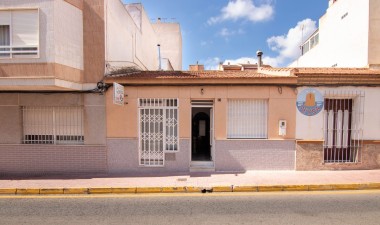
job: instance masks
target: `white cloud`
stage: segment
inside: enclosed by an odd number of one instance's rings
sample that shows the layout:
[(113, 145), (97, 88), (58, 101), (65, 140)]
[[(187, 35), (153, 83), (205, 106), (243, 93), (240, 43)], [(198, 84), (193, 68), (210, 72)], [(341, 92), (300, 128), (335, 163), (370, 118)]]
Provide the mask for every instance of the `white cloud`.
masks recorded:
[(267, 2), (257, 7), (253, 1), (254, 0), (230, 0), (227, 6), (223, 7), (219, 16), (213, 17), (210, 18), (207, 23), (210, 25), (224, 21), (231, 20), (235, 21), (241, 19), (250, 20), (248, 21), (255, 22), (264, 21), (270, 19), (274, 13), (274, 9), (269, 0)]
[(305, 20), (298, 22), (296, 26), (290, 29), (287, 34), (282, 35), (278, 36), (273, 36), (267, 39), (267, 43), (271, 50), (278, 53), (278, 57), (275, 57), (279, 63), (277, 64), (282, 64), (286, 62), (294, 60), (300, 56), (300, 44), (307, 38), (317, 29), (316, 25), (316, 21), (309, 19), (305, 19)]
[[(270, 66), (274, 67), (278, 67), (285, 66), (289, 63), (296, 59), (300, 56), (300, 44), (304, 42), (317, 28), (316, 25), (316, 21), (309, 19), (305, 19), (305, 20), (298, 22), (296, 26), (290, 29), (286, 34), (278, 36), (273, 36), (267, 39), (267, 43), (271, 50), (278, 54), (273, 57), (263, 55), (263, 63)], [(235, 59), (230, 59), (224, 60), (223, 64), (227, 64), (229, 63), (232, 65), (241, 64), (245, 64), (249, 63), (253, 64), (257, 63), (257, 56), (248, 56)], [(217, 68), (220, 61), (218, 57), (208, 59), (208, 61), (210, 68)], [(218, 59), (213, 62), (212, 59)]]
[(226, 37), (226, 38), (230, 36), (232, 36), (238, 34), (244, 34), (245, 32), (244, 30), (240, 28), (241, 29), (235, 30), (231, 30), (227, 28), (222, 28), (220, 32), (218, 34), (219, 36)]
[[(256, 64), (257, 62), (257, 57), (240, 57), (242, 58), (234, 59), (228, 59), (223, 62), (223, 64), (227, 65), (229, 62), (231, 65), (242, 64)], [(264, 64), (269, 65), (273, 67), (275, 67), (279, 66), (277, 59), (272, 57), (263, 57), (262, 61), (263, 61)]]
[(221, 61), (221, 59), (217, 57), (212, 57), (214, 58), (209, 58), (202, 62), (200, 63), (203, 63), (205, 67), (206, 70), (218, 70), (219, 66), (219, 64)]

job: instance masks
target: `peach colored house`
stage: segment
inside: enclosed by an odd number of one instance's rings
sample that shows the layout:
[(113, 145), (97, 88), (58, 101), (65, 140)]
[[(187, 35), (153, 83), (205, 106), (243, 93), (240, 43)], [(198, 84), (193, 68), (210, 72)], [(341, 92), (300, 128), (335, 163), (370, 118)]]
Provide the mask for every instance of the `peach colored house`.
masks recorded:
[[(241, 71), (176, 71), (172, 72), (158, 71), (150, 71), (134, 72), (129, 74), (108, 76), (104, 81), (111, 85), (115, 82), (124, 85), (125, 95), (125, 102), (123, 106), (113, 104), (112, 86), (106, 94), (107, 147), (109, 172), (115, 173), (134, 172), (166, 172), (170, 171), (181, 172), (197, 171), (238, 172), (249, 170), (295, 170), (295, 149), (296, 91), (297, 77), (293, 75), (289, 69), (264, 69), (260, 71), (256, 70)], [(285, 121), (286, 125), (285, 132), (279, 133), (279, 121)]]
[[(320, 68), (300, 69), (252, 68), (224, 66), (224, 71), (204, 71), (201, 65), (191, 67), (190, 71), (176, 71), (172, 72), (156, 71), (146, 71), (107, 76), (105, 82), (111, 86), (115, 82), (123, 85), (126, 98), (123, 106), (112, 104), (112, 86), (106, 94), (107, 147), (109, 172), (116, 173), (212, 171), (221, 172), (242, 172), (248, 170), (308, 170), (341, 169), (380, 169), (380, 126), (380, 109), (374, 102), (380, 91), (380, 74), (379, 70), (363, 69), (324, 69)], [(319, 113), (312, 115), (304, 115), (296, 107), (299, 97), (304, 91), (309, 89), (323, 94), (309, 93), (305, 94), (306, 108), (319, 104)]]

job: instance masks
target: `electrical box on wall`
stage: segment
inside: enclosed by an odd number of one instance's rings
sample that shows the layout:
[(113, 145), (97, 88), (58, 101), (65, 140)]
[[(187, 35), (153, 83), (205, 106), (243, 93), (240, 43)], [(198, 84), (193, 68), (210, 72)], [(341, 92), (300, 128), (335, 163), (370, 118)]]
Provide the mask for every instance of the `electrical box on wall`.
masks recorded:
[(286, 120), (279, 120), (279, 135), (281, 136), (285, 136), (286, 134), (287, 124)]

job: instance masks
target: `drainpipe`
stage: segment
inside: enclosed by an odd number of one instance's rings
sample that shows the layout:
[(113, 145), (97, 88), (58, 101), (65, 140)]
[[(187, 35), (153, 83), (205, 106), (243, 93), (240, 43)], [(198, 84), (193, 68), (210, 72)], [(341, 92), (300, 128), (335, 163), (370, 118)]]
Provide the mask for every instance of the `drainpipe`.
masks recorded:
[(160, 48), (160, 44), (157, 44), (158, 49), (158, 53), (159, 67), (159, 68), (157, 69), (162, 70), (161, 59), (161, 53)]

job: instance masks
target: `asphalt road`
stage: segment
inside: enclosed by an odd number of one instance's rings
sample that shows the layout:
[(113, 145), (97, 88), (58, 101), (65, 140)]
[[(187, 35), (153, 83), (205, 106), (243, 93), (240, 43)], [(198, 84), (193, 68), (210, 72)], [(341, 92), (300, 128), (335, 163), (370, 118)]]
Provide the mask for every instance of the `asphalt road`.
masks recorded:
[(350, 225), (380, 225), (380, 191), (349, 191), (347, 192), (302, 192), (237, 194), (239, 193), (224, 194), (210, 193), (205, 194), (141, 195), (118, 195), (64, 196), (30, 197), (0, 196), (0, 224), (8, 225), (17, 224), (144, 224), (177, 224), (181, 225), (190, 224), (268, 224), (272, 225), (279, 224), (316, 224), (321, 225), (325, 224), (332, 225), (339, 224)]

